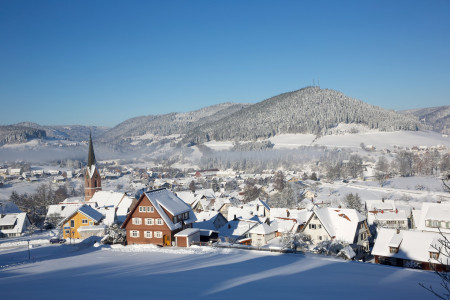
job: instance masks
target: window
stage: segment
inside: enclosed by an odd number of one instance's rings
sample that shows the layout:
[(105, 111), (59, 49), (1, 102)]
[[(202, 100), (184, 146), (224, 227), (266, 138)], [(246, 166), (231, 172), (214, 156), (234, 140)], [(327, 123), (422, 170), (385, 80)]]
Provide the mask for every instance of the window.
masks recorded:
[(70, 222), (70, 227), (75, 227), (75, 222), (76, 221), (72, 220)]
[(69, 234), (70, 232), (70, 230), (65, 230), (65, 234)]
[(146, 218), (145, 220), (145, 224), (148, 225), (154, 225), (154, 219), (152, 218)]
[(142, 223), (142, 219), (140, 218), (132, 218), (132, 224), (137, 225), (141, 225)]
[(137, 238), (139, 237), (139, 231), (135, 230), (132, 230), (130, 234), (132, 236), (130, 237)]
[(317, 220), (318, 218), (315, 214), (314, 216), (314, 220)]
[(439, 253), (435, 252), (430, 252), (430, 258), (434, 259), (438, 259), (439, 257)]
[(184, 219), (189, 219), (189, 212), (185, 212), (187, 213), (184, 213)]
[(399, 248), (397, 247), (389, 247), (390, 249), (390, 253), (398, 253)]
[(145, 238), (152, 238), (152, 231), (145, 231), (144, 234)]
[(432, 223), (432, 227), (439, 227), (439, 221), (433, 220)]
[(309, 229), (316, 229), (316, 224), (309, 224)]
[(322, 240), (322, 236), (319, 236), (319, 240)]
[(367, 236), (366, 233), (362, 233), (360, 236), (361, 241), (362, 240), (365, 240)]
[(139, 208), (139, 212), (154, 212), (154, 207), (152, 206), (140, 206)]
[(363, 229), (364, 227), (364, 223), (361, 223), (360, 225), (360, 229)]
[(318, 228), (321, 229), (322, 227), (321, 223), (320, 225), (319, 223)]
[(155, 237), (158, 238), (162, 238), (162, 232), (158, 231), (155, 231)]
[(82, 219), (82, 224), (88, 224), (88, 220), (86, 219)]
[(156, 224), (159, 225), (163, 225), (163, 220), (161, 218), (157, 218), (159, 219), (156, 219)]

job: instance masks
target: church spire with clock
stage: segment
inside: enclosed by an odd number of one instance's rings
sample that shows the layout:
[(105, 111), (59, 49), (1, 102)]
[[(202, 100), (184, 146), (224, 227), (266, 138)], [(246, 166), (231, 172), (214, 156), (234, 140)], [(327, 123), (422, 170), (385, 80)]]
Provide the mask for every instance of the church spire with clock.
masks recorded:
[(85, 175), (85, 201), (89, 201), (91, 199), (95, 192), (102, 190), (101, 185), (101, 177), (99, 172), (96, 166), (96, 162), (95, 157), (92, 140), (91, 134), (90, 133), (89, 143), (88, 162)]

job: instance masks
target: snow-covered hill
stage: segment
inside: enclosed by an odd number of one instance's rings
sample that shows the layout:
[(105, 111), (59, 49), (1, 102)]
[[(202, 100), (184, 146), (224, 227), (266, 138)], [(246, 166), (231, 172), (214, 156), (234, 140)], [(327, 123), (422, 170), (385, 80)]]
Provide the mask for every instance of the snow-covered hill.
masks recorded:
[(411, 130), (419, 130), (420, 123), (416, 117), (409, 115), (404, 115), (365, 103), (347, 96), (340, 92), (316, 87), (308, 87), (293, 92), (281, 94), (248, 107), (215, 122), (202, 125), (190, 131), (185, 138), (185, 142), (201, 143), (213, 140), (219, 141), (230, 140), (248, 141), (269, 138), (280, 134), (299, 133), (308, 133), (318, 135), (323, 135), (340, 124), (348, 124), (363, 125), (369, 129), (376, 129), (382, 131)]
[(170, 136), (184, 134), (193, 128), (208, 123), (213, 123), (248, 106), (247, 104), (224, 103), (210, 106), (194, 111), (185, 113), (171, 113), (163, 115), (157, 115), (143, 116), (130, 119), (123, 122), (108, 131), (102, 136), (102, 140), (109, 143), (115, 143), (134, 142), (138, 140), (150, 142), (155, 139), (160, 140)]
[(355, 262), (350, 262), (334, 258), (316, 255), (281, 254), (233, 249), (194, 248), (155, 248), (146, 246), (88, 247), (80, 245), (58, 245), (40, 244), (36, 242), (30, 250), (31, 260), (29, 260), (26, 244), (3, 248), (0, 243), (0, 290), (4, 299), (31, 299), (37, 296), (44, 299), (81, 298), (116, 299), (130, 298), (135, 299), (270, 299), (289, 298), (322, 299), (428, 299), (433, 296), (417, 284), (422, 282), (427, 286), (431, 285), (441, 292), (438, 277), (432, 272)]
[[(391, 150), (398, 148), (411, 148), (415, 146), (419, 147), (423, 146), (432, 147), (444, 146), (450, 149), (450, 138), (444, 135), (429, 131), (398, 131), (390, 132), (368, 131), (361, 133), (349, 133), (336, 135), (336, 134), (325, 135), (318, 138), (313, 134), (282, 134), (269, 138), (270, 142), (274, 145), (273, 149), (296, 149), (302, 146), (325, 146), (333, 148), (361, 148), (361, 143), (366, 146), (380, 150), (386, 149)], [(234, 141), (211, 141), (205, 143), (205, 146), (217, 151), (232, 149)]]
[(442, 106), (440, 107), (434, 107), (430, 108), (416, 109), (401, 111), (401, 113), (410, 114), (416, 116), (424, 123), (429, 125), (434, 131), (439, 132), (445, 134), (450, 134), (450, 106)]

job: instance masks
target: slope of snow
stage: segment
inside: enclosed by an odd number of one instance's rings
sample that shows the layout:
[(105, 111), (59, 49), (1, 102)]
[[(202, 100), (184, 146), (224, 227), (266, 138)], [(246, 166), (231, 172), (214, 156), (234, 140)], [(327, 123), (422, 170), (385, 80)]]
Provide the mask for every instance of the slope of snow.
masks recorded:
[(351, 298), (374, 299), (386, 298), (415, 299), (427, 299), (433, 296), (417, 284), (432, 285), (439, 290), (439, 282), (437, 276), (431, 272), (346, 261), (322, 256), (312, 255), (277, 254), (264, 252), (229, 249), (191, 248), (187, 249), (173, 248), (135, 247), (82, 247), (78, 245), (47, 245), (31, 249), (32, 260), (27, 262), (27, 249), (20, 248), (5, 250), (0, 249), (0, 288), (3, 299), (33, 299), (37, 295), (44, 299), (59, 299), (63, 296), (72, 299), (88, 298), (107, 299), (191, 299), (195, 298), (210, 299), (265, 299), (294, 298), (321, 299), (334, 298), (347, 299)]
[[(360, 148), (361, 143), (374, 146), (378, 149), (392, 149), (400, 147), (426, 146), (430, 147), (443, 145), (450, 149), (450, 138), (434, 132), (428, 131), (406, 131), (384, 132), (373, 130), (361, 131), (358, 133), (347, 133), (341, 134), (325, 135), (319, 138), (312, 134), (282, 134), (269, 138), (274, 145), (274, 149), (295, 149), (302, 146), (311, 146), (315, 145), (331, 147), (354, 148)], [(204, 144), (215, 151), (226, 150), (230, 150), (233, 146), (233, 141), (211, 141)], [(344, 130), (349, 128), (343, 128), (338, 126), (336, 129)]]

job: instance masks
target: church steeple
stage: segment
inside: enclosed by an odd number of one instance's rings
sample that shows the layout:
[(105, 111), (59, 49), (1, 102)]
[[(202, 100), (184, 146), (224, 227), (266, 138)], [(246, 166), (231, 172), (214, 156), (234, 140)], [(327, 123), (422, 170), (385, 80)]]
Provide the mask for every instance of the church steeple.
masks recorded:
[(88, 167), (90, 167), (96, 163), (94, 151), (93, 146), (91, 133), (90, 132), (89, 143), (88, 161)]
[(97, 191), (102, 191), (101, 184), (101, 177), (99, 172), (96, 166), (96, 162), (93, 145), (91, 133), (90, 132), (89, 143), (88, 158), (88, 162), (85, 174), (85, 201), (89, 201), (95, 193)]

